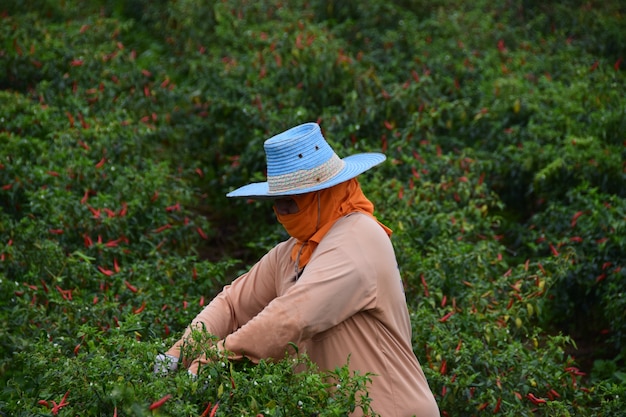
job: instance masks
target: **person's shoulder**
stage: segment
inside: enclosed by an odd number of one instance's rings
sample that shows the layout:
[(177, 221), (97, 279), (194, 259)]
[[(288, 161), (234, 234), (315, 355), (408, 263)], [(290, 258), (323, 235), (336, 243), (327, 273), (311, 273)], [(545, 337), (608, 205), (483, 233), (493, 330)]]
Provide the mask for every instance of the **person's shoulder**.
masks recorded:
[(274, 255), (278, 257), (282, 257), (286, 253), (290, 254), (293, 247), (297, 241), (295, 238), (291, 237), (275, 245), (268, 253), (268, 255)]
[(341, 229), (350, 233), (354, 236), (364, 236), (371, 237), (377, 235), (383, 236), (387, 238), (387, 235), (383, 229), (378, 223), (375, 218), (364, 213), (355, 212), (349, 214), (338, 220), (336, 224), (337, 229)]

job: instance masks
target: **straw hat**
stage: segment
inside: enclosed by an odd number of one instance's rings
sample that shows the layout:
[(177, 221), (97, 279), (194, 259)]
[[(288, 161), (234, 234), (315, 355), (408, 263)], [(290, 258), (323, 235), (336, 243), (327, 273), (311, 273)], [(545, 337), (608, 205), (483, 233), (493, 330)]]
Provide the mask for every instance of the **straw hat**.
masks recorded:
[(227, 194), (227, 197), (272, 198), (302, 194), (328, 188), (348, 180), (383, 162), (387, 158), (382, 153), (364, 153), (352, 155), (341, 159), (325, 140), (317, 123), (305, 123), (272, 137), (264, 142), (267, 165), (267, 181), (245, 185)]

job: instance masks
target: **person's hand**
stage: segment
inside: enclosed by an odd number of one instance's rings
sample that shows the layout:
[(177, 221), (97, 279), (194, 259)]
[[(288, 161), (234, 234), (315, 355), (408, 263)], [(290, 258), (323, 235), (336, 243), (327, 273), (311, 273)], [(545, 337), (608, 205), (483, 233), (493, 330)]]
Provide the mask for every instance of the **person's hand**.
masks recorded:
[(178, 366), (178, 361), (179, 361), (178, 357), (166, 354), (158, 354), (155, 359), (154, 369), (154, 373), (158, 375), (166, 375), (177, 370)]

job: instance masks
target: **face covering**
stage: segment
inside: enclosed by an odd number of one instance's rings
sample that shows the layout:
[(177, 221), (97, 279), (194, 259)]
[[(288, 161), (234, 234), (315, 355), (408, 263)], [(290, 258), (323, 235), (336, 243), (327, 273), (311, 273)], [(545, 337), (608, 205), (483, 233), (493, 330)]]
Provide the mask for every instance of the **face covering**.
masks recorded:
[(373, 216), (374, 205), (365, 197), (357, 180), (354, 178), (347, 181), (326, 189), (315, 192), (291, 196), (297, 204), (299, 211), (293, 214), (280, 214), (274, 209), (277, 218), (289, 234), (298, 241), (292, 250), (291, 259), (297, 263), (297, 268), (303, 268), (308, 262), (313, 252), (323, 237), (337, 220), (351, 213), (360, 212), (368, 215), (375, 219), (390, 237), (393, 232)]

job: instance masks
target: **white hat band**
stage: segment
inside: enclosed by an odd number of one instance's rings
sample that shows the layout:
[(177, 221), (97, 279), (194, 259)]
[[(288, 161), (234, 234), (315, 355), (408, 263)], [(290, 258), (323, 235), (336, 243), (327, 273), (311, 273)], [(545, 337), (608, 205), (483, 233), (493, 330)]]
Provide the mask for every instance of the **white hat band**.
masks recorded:
[(277, 176), (270, 176), (267, 180), (270, 194), (275, 193), (279, 193), (287, 191), (295, 191), (308, 188), (325, 182), (329, 180), (339, 173), (343, 169), (345, 164), (343, 160), (339, 158), (336, 154), (333, 154), (330, 159), (320, 165), (308, 170), (300, 170)]

